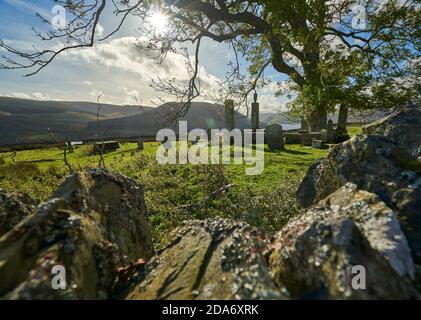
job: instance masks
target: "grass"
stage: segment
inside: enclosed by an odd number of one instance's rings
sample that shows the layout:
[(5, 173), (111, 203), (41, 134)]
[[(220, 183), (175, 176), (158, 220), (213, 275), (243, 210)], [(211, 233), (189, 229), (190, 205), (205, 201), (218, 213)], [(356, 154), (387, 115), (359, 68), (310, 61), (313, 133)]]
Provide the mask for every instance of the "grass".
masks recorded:
[(352, 137), (358, 135), (360, 135), (362, 132), (362, 128), (361, 126), (351, 125), (353, 126), (348, 126), (348, 128), (347, 128), (349, 136)]
[[(141, 153), (137, 149), (137, 143), (122, 144), (119, 150), (103, 155), (108, 170), (121, 173), (141, 183), (144, 187), (149, 220), (152, 226), (155, 244), (158, 249), (165, 244), (168, 232), (186, 220), (218, 216), (245, 221), (258, 228), (269, 236), (280, 229), (288, 220), (299, 212), (295, 197), (295, 193), (310, 164), (327, 155), (328, 151), (297, 145), (287, 145), (286, 150), (279, 152), (268, 150), (265, 145), (265, 167), (262, 174), (254, 176), (245, 175), (246, 164), (238, 165), (175, 165), (169, 164), (161, 165), (156, 162), (155, 155), (159, 143), (145, 143), (145, 149)], [(27, 193), (40, 202), (48, 199), (58, 185), (62, 183), (69, 174), (63, 163), (63, 151), (58, 148), (21, 151), (17, 153), (17, 163), (13, 163), (11, 158), (5, 158), (0, 165), (0, 188)], [(68, 155), (68, 160), (75, 171), (98, 167), (99, 156), (91, 154), (91, 146), (79, 146), (74, 153)], [(209, 196), (229, 184), (233, 185), (229, 190), (215, 197)], [(350, 135), (358, 134), (360, 130), (357, 126), (349, 129)]]

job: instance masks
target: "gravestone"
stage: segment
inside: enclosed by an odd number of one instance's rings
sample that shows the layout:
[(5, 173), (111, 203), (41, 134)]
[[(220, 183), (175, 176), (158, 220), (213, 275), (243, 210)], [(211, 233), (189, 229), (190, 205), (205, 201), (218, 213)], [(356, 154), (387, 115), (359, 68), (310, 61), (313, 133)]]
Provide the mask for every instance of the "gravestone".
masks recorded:
[(230, 131), (232, 131), (235, 127), (235, 120), (234, 101), (232, 100), (226, 100), (225, 105), (225, 128)]
[(323, 142), (322, 140), (314, 139), (312, 141), (312, 148), (321, 149), (323, 148)]
[(143, 138), (142, 140), (141, 138), (137, 140), (138, 148), (138, 150), (142, 150), (143, 152), (144, 148), (144, 143)]
[(328, 121), (327, 130), (327, 143), (333, 143), (335, 139), (335, 134), (333, 122), (334, 121), (330, 120)]
[(299, 131), (301, 142), (301, 144), (307, 146), (311, 146), (312, 142), (311, 134), (306, 130), (301, 130)]
[(338, 136), (347, 135), (347, 124), (348, 112), (348, 108), (346, 105), (342, 104), (341, 105), (339, 110), (338, 121), (336, 131), (336, 135)]
[(107, 141), (103, 142), (95, 142), (94, 147), (94, 154), (98, 154), (102, 153), (113, 152), (120, 148), (119, 143), (120, 142), (114, 141)]
[(254, 133), (258, 128), (259, 130), (259, 102), (258, 104), (257, 99), (258, 97), (256, 92), (254, 95), (254, 102), (252, 103), (251, 118), (251, 126)]
[(301, 128), (299, 129), (304, 130), (308, 130), (308, 124), (305, 118), (303, 116), (301, 119)]
[(270, 150), (282, 150), (284, 149), (284, 145), (283, 130), (282, 126), (276, 124), (272, 124), (272, 125), (267, 126), (265, 130), (266, 134), (266, 141)]
[(72, 143), (73, 142), (69, 141), (65, 144), (67, 145), (67, 150), (68, 148), (69, 153), (73, 153), (74, 152), (74, 148)]

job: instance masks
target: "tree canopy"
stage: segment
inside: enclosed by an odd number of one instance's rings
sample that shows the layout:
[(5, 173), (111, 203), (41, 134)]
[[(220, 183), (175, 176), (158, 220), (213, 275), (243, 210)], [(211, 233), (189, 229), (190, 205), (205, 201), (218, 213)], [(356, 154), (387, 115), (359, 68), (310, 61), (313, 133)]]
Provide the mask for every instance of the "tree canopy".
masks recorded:
[[(419, 90), (420, 60), (420, 1), (416, 0), (258, 0), (168, 0), (164, 1), (92, 0), (54, 0), (70, 12), (72, 17), (66, 27), (43, 34), (36, 32), (42, 40), (62, 39), (62, 46), (58, 49), (37, 50), (33, 52), (21, 52), (0, 40), (0, 44), (12, 57), (3, 55), (3, 68), (33, 68), (32, 74), (47, 66), (55, 57), (65, 51), (94, 45), (98, 42), (107, 40), (118, 32), (130, 14), (139, 18), (140, 31), (149, 36), (148, 49), (159, 51), (159, 59), (164, 59), (169, 52), (178, 51), (186, 42), (196, 46), (194, 58), (184, 51), (191, 77), (189, 83), (157, 80), (154, 84), (158, 90), (175, 95), (181, 101), (178, 115), (185, 113), (193, 99), (200, 95), (199, 56), (202, 39), (209, 38), (218, 42), (229, 43), (235, 54), (229, 72), (218, 93), (218, 99), (233, 98), (240, 105), (248, 105), (248, 97), (251, 92), (266, 83), (262, 77), (266, 69), (271, 68), (288, 77), (287, 83), (278, 84), (278, 95), (296, 92), (296, 100), (290, 105), (296, 112), (306, 116), (312, 130), (325, 128), (327, 115), (338, 104), (345, 103), (358, 108), (384, 106), (408, 100)], [(117, 20), (116, 27), (102, 38), (96, 36), (97, 26), (107, 4), (114, 6), (114, 14)], [(148, 27), (147, 20), (152, 11), (158, 11), (169, 17), (169, 26), (165, 32), (157, 32)]]

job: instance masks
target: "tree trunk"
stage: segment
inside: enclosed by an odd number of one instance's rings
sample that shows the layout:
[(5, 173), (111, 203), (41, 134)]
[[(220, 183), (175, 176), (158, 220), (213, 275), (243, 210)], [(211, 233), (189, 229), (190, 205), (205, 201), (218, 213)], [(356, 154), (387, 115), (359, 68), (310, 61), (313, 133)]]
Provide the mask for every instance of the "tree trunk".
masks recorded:
[(309, 123), (309, 127), (311, 132), (319, 132), (322, 130), (327, 128), (327, 113), (325, 108), (319, 107), (319, 108), (312, 112), (309, 117), (308, 121)]
[(348, 110), (348, 106), (344, 105), (346, 104), (341, 104), (340, 106), (338, 118), (338, 122), (336, 132), (337, 136), (345, 135), (347, 134), (347, 130)]

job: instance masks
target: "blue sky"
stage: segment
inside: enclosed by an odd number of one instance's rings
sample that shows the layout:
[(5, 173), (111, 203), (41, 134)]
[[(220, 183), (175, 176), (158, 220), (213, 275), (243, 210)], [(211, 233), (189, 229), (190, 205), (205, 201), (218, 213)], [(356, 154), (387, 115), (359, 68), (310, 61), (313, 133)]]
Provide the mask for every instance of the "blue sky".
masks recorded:
[[(160, 102), (156, 98), (157, 94), (149, 85), (156, 76), (165, 77), (182, 77), (185, 72), (181, 58), (175, 55), (170, 56), (167, 62), (162, 66), (157, 65), (154, 61), (146, 58), (146, 53), (139, 51), (135, 44), (139, 35), (136, 31), (137, 27), (137, 20), (133, 17), (126, 22), (124, 29), (108, 41), (92, 48), (71, 52), (60, 57), (39, 73), (29, 78), (23, 77), (25, 70), (0, 70), (0, 95), (45, 100), (55, 99), (60, 100), (72, 100), (95, 101), (99, 91), (105, 93), (101, 101), (118, 104), (135, 104), (135, 97), (146, 105), (152, 105)], [(0, 38), (17, 47), (28, 48), (35, 44), (42, 49), (54, 44), (39, 41), (32, 31), (32, 27), (42, 30), (48, 30), (48, 25), (41, 24), (35, 13), (39, 12), (45, 16), (51, 15), (53, 3), (47, 0), (0, 0)], [(202, 44), (200, 60), (202, 65), (201, 79), (209, 88), (213, 87), (217, 80), (223, 78), (227, 70), (227, 63), (232, 54), (231, 50), (225, 45), (208, 40)], [(274, 87), (268, 87), (260, 91), (262, 110), (273, 110), (277, 109), (286, 102), (286, 98), (276, 99), (273, 95)], [(101, 27), (106, 31), (111, 29), (116, 22), (109, 10), (100, 22)], [(266, 77), (279, 77), (275, 72), (267, 72)], [(172, 97), (159, 95), (169, 102)]]

